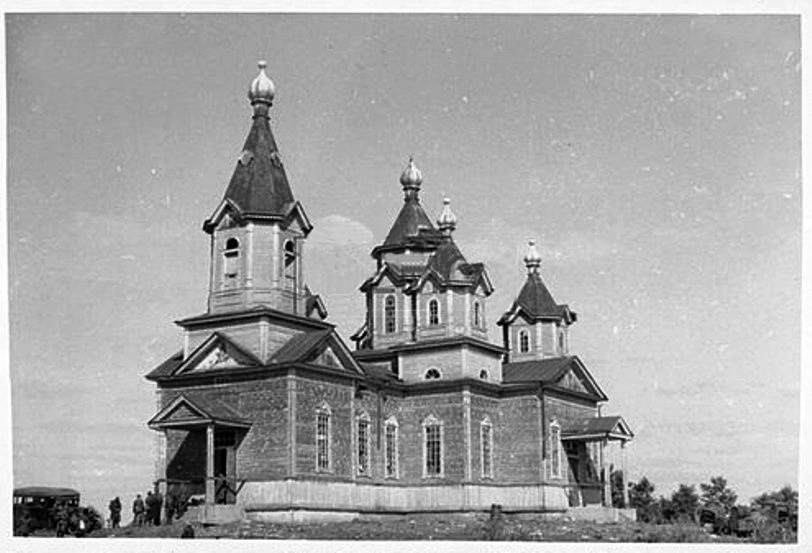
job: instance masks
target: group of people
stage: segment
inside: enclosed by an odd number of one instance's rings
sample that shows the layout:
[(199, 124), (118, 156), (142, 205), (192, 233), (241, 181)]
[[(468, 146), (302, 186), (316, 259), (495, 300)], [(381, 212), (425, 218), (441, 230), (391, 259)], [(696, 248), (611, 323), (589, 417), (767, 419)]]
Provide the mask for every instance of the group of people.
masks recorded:
[[(179, 518), (185, 513), (189, 497), (186, 487), (171, 485), (167, 491), (166, 500), (159, 490), (147, 491), (145, 499), (138, 493), (132, 505), (133, 521), (133, 526), (160, 526), (162, 517), (162, 512), (165, 508), (166, 523), (170, 524), (175, 518)], [(109, 519), (111, 528), (118, 528), (120, 524), (122, 506), (120, 500), (117, 496), (109, 504)]]
[(161, 492), (157, 490), (154, 492), (148, 491), (144, 500), (140, 494), (137, 494), (132, 506), (133, 518), (133, 525), (138, 526), (150, 525), (159, 526), (161, 523), (161, 513), (164, 501)]

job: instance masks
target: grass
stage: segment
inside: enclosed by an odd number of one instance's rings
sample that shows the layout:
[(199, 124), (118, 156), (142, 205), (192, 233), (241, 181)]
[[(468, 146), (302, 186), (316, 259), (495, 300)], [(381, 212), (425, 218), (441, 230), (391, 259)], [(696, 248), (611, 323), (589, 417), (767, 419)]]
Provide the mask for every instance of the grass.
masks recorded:
[[(220, 539), (270, 539), (277, 540), (294, 539), (317, 540), (438, 540), (471, 541), (489, 540), (500, 541), (587, 542), (659, 542), (663, 543), (776, 542), (794, 541), (795, 536), (764, 533), (749, 539), (714, 535), (695, 524), (671, 524), (657, 525), (637, 522), (603, 523), (571, 520), (565, 517), (554, 518), (526, 515), (503, 515), (500, 519), (490, 520), (488, 514), (469, 514), (465, 515), (421, 515), (359, 519), (351, 522), (275, 523), (249, 521), (217, 526), (204, 526), (194, 523), (195, 538)], [(186, 523), (179, 521), (173, 524), (154, 527), (125, 527), (117, 529), (104, 529), (93, 533), (89, 537), (140, 538), (180, 538)]]

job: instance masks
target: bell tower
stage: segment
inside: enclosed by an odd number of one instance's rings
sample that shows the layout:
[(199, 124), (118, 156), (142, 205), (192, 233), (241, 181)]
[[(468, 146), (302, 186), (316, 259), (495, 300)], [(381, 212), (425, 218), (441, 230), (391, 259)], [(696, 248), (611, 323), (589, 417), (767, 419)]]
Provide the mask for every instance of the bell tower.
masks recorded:
[(302, 260), (305, 240), (312, 227), (300, 203), (294, 199), (278, 149), (271, 131), (269, 114), (275, 94), (275, 85), (265, 72), (266, 62), (260, 61), (259, 74), (250, 85), (248, 95), (253, 111), (253, 122), (222, 201), (203, 225), (204, 231), (211, 235), (210, 277), (208, 307), (209, 313), (244, 310), (264, 306), (296, 315), (307, 315), (310, 294), (304, 284)]

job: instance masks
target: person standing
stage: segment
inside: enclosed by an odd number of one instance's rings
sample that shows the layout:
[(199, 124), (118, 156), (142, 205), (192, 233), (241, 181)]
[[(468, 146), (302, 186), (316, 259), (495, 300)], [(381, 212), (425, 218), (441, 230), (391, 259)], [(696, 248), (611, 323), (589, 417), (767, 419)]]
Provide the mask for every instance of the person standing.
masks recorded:
[(155, 493), (153, 494), (153, 498), (155, 505), (153, 524), (156, 526), (160, 526), (161, 522), (161, 516), (163, 504), (163, 497), (159, 489), (156, 489)]
[(155, 511), (155, 499), (152, 491), (148, 491), (146, 495), (145, 504), (146, 506), (145, 521), (147, 525), (151, 525), (154, 523)]
[(140, 494), (137, 494), (137, 496), (133, 503), (132, 512), (133, 510), (133, 524), (136, 526), (143, 526), (144, 522), (144, 518), (145, 506), (144, 502)]
[(121, 510), (122, 508), (120, 500), (117, 495), (109, 504), (110, 517), (111, 527), (115, 529), (115, 528), (119, 528), (121, 517)]

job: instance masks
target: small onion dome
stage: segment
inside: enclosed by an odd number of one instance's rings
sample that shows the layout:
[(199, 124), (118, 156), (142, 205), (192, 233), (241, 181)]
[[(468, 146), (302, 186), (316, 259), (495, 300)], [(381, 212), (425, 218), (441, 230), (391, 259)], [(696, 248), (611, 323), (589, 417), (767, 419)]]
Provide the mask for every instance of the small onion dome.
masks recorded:
[(540, 255), (535, 246), (536, 241), (532, 239), (528, 241), (529, 246), (528, 251), (524, 259), (528, 272), (537, 272), (542, 260)]
[(415, 166), (412, 156), (410, 157), (408, 165), (404, 170), (400, 177), (400, 181), (404, 189), (407, 190), (411, 189), (415, 190), (419, 189), (423, 179), (421, 171)]
[(259, 102), (270, 105), (275, 95), (275, 86), (273, 82), (264, 71), (267, 65), (266, 61), (259, 61), (258, 65), (260, 72), (258, 76), (253, 80), (249, 88), (248, 96), (252, 104)]
[(457, 218), (450, 208), (450, 199), (446, 197), (443, 201), (444, 206), (442, 211), (437, 220), (438, 228), (445, 233), (450, 233), (456, 228)]

